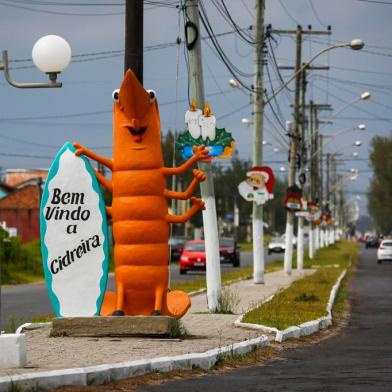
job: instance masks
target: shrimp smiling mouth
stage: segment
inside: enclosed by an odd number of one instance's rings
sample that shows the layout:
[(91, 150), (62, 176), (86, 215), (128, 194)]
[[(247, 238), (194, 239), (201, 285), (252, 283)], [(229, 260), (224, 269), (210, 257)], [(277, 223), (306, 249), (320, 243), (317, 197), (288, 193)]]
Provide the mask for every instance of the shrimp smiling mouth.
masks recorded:
[(129, 132), (131, 133), (135, 142), (139, 143), (142, 141), (142, 137), (146, 130), (146, 127), (142, 127), (141, 129), (137, 130), (131, 127), (127, 127)]

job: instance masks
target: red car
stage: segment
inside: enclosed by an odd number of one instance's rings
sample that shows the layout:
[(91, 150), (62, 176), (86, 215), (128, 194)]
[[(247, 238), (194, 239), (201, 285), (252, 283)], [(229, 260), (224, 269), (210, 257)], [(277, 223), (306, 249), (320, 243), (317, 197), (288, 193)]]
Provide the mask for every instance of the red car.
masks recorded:
[(179, 264), (180, 274), (185, 274), (189, 271), (194, 270), (199, 271), (201, 270), (205, 272), (206, 266), (205, 244), (204, 240), (190, 240), (185, 243), (183, 251), (180, 257)]
[[(181, 256), (180, 257), (179, 264), (180, 274), (186, 274), (186, 272), (191, 270), (202, 271), (206, 270), (206, 265), (205, 244), (204, 240), (192, 240), (186, 242)], [(233, 238), (219, 238), (220, 263), (232, 263), (233, 267), (240, 267), (240, 259), (239, 248)]]

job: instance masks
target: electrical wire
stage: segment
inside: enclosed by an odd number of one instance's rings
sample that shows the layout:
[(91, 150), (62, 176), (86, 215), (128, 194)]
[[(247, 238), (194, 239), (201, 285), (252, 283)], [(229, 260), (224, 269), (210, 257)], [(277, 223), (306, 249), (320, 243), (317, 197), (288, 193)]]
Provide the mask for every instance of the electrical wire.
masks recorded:
[(292, 16), (288, 10), (285, 5), (284, 5), (282, 0), (279, 0), (279, 3), (286, 14), (296, 25), (300, 25), (301, 23), (296, 19)]
[(312, 0), (309, 0), (310, 5), (313, 13), (315, 17), (320, 24), (321, 25), (326, 28), (329, 27), (324, 23), (322, 22), (320, 18), (314, 5)]

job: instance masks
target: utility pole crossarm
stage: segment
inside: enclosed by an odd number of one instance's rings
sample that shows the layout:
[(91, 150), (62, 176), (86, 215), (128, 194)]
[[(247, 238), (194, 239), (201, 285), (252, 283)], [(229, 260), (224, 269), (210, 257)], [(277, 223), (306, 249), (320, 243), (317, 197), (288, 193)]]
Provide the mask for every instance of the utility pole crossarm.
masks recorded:
[[(320, 31), (306, 30), (302, 30), (302, 34), (305, 35), (328, 35), (328, 36), (332, 34), (332, 32), (331, 30), (325, 31)], [(269, 25), (268, 27), (268, 31), (273, 34), (296, 34), (297, 30), (293, 30), (275, 29), (269, 28)]]

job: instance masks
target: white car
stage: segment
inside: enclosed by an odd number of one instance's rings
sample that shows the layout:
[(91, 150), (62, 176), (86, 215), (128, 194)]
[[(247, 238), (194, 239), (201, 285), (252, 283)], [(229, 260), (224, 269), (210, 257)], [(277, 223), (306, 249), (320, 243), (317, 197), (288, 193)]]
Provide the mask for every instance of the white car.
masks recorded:
[(269, 255), (272, 253), (281, 253), (285, 251), (285, 242), (283, 238), (281, 237), (272, 237), (269, 243), (268, 248), (268, 253)]
[(386, 239), (381, 242), (377, 251), (377, 261), (379, 264), (383, 262), (381, 261), (388, 260), (392, 261), (392, 240), (390, 239)]

